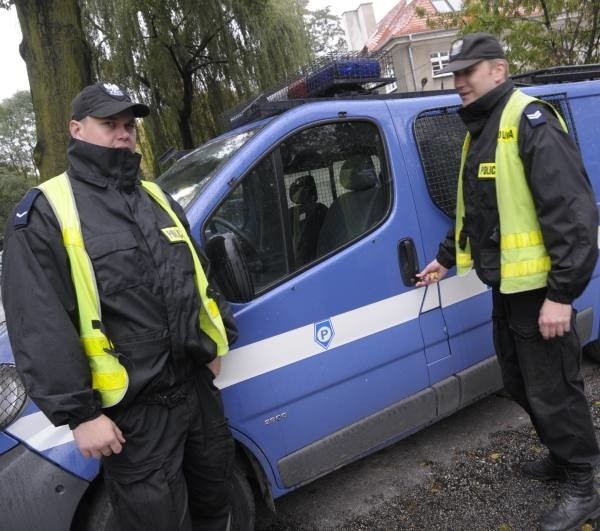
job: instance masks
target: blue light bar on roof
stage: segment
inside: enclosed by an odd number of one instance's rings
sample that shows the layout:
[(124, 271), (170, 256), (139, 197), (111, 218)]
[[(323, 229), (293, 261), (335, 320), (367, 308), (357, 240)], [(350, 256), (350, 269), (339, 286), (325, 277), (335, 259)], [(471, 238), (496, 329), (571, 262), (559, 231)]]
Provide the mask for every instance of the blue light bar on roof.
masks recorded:
[(301, 98), (320, 93), (329, 89), (338, 84), (363, 83), (379, 80), (381, 75), (381, 67), (378, 59), (357, 57), (355, 58), (334, 60), (319, 69), (313, 73), (296, 80), (289, 85), (287, 95), (289, 99)]
[(221, 119), (225, 130), (229, 130), (249, 122), (277, 114), (315, 98), (327, 98), (342, 95), (348, 96), (372, 94), (376, 90), (395, 81), (391, 56), (385, 52), (374, 55), (365, 55), (361, 51), (336, 53), (318, 59), (313, 63), (304, 66), (289, 79), (240, 104), (222, 115)]

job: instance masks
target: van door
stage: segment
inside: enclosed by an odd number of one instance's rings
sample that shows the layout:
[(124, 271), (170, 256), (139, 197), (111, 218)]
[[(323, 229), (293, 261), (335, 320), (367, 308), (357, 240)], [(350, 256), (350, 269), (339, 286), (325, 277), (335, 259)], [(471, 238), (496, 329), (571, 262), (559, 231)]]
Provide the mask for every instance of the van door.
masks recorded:
[[(397, 142), (385, 104), (371, 101), (359, 105), (360, 114), (347, 112), (342, 101), (330, 120), (315, 124), (297, 125), (293, 132), (286, 132), (287, 122), (305, 120), (311, 110), (300, 109), (277, 131), (277, 123), (263, 134), (266, 139), (280, 134), (280, 140), (251, 168), (207, 220), (203, 228), (205, 239), (218, 232), (234, 232), (243, 247), (256, 290), (255, 300), (235, 307), (241, 342), (226, 358), (219, 380), (232, 426), (256, 442), (276, 470), (276, 481), (283, 490), (327, 472), (432, 420), (437, 410), (431, 394), (418, 394), (430, 385), (419, 318), (424, 292), (402, 284), (398, 260), (398, 242), (403, 236), (417, 238), (418, 224), (410, 191), (398, 161), (390, 159), (390, 142)], [(257, 136), (253, 149), (263, 149)], [(391, 168), (399, 177), (391, 184)]]
[[(391, 100), (388, 104), (397, 129), (401, 137), (408, 139), (405, 146), (407, 173), (410, 178), (419, 215), (420, 228), (422, 232), (423, 256), (422, 263), (426, 264), (436, 256), (439, 244), (453, 224), (460, 156), (466, 129), (458, 114), (457, 96), (443, 98), (424, 98), (404, 104), (399, 100)], [(482, 361), (494, 356), (491, 323), (491, 295), (489, 290), (477, 277), (473, 271), (464, 276), (456, 276), (453, 271), (437, 285), (428, 287), (438, 292), (440, 311), (431, 324), (430, 334), (445, 334), (449, 343), (451, 356), (434, 360), (430, 365), (430, 377), (433, 384), (450, 375), (457, 374)], [(472, 379), (472, 392), (460, 391), (466, 402), (482, 395), (479, 386), (485, 391), (489, 381), (496, 382), (497, 374)], [(490, 367), (493, 374), (498, 370)]]

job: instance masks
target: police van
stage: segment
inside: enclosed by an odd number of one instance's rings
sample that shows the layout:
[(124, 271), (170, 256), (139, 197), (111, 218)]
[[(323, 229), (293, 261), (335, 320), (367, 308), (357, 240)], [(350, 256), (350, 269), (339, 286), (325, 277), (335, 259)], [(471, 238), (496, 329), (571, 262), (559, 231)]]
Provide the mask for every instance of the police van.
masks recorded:
[[(492, 342), (490, 291), (473, 272), (461, 277), (452, 274), (430, 287), (414, 288), (415, 274), (436, 255), (438, 243), (452, 224), (460, 153), (465, 129), (457, 113), (461, 101), (453, 91), (417, 94), (376, 94), (392, 81), (380, 57), (348, 56), (317, 65), (287, 85), (265, 93), (223, 117), (227, 132), (188, 153), (171, 153), (176, 161), (157, 182), (185, 207), (193, 235), (205, 248), (219, 273), (218, 280), (234, 311), (240, 334), (217, 378), (236, 445), (234, 529), (253, 529), (255, 496), (274, 508), (274, 500), (350, 462), (400, 440), (500, 388), (502, 384)], [(0, 337), (0, 505), (1, 530), (111, 530), (113, 517), (96, 460), (81, 457), (68, 427), (55, 428), (27, 396), (16, 370), (5, 331)], [(513, 78), (526, 92), (551, 102), (560, 111), (581, 151), (596, 194), (600, 198), (600, 65), (547, 69)], [(590, 285), (576, 302), (578, 332), (589, 354), (600, 359), (600, 268), (597, 263)]]

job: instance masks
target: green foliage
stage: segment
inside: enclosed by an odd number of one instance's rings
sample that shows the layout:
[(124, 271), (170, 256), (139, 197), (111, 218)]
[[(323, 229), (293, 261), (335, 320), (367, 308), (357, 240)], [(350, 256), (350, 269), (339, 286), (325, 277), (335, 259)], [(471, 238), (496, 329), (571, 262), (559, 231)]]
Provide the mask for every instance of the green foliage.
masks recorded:
[(146, 120), (146, 137), (157, 154), (172, 145), (182, 148), (191, 148), (220, 130), (219, 115), (228, 108), (294, 71), (308, 60), (310, 48), (302, 17), (303, 10), (298, 0), (218, 0), (207, 2), (192, 0), (82, 0), (85, 27), (95, 47), (95, 69), (100, 78), (124, 84), (152, 107), (153, 114)]
[(35, 118), (29, 91), (19, 91), (12, 96), (0, 102), (0, 165), (6, 168), (10, 168), (14, 174), (20, 176), (25, 179), (35, 177), (36, 173), (33, 157), (33, 152), (36, 141)]
[(4, 229), (8, 216), (20, 200), (27, 190), (37, 184), (37, 179), (33, 178), (25, 178), (16, 174), (10, 169), (0, 165), (0, 227)]
[(476, 31), (487, 31), (500, 37), (507, 47), (509, 61), (514, 72), (559, 65), (574, 65), (600, 62), (600, 0), (464, 0), (462, 12), (443, 16), (435, 20), (429, 20), (430, 25), (437, 27), (458, 27), (460, 35)]
[(322, 9), (307, 12), (304, 17), (307, 29), (311, 39), (311, 46), (313, 55), (317, 58), (337, 53), (343, 53), (347, 51), (347, 45), (344, 31), (340, 23), (340, 18), (334, 15), (330, 11), (330, 5)]
[(33, 151), (36, 141), (35, 118), (29, 91), (19, 91), (9, 98), (0, 101), (0, 228), (4, 227), (9, 214), (28, 189), (36, 185), (38, 180), (37, 173), (33, 160)]

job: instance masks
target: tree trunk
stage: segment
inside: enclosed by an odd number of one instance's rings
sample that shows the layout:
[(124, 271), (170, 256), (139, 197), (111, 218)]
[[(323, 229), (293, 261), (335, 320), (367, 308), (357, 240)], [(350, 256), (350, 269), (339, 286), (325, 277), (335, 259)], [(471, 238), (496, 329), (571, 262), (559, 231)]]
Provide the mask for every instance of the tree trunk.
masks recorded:
[(66, 149), (69, 138), (68, 123), (71, 116), (70, 102), (80, 89), (92, 82), (90, 51), (82, 29), (80, 12), (77, 0), (14, 0), (23, 36), (20, 48), (20, 53), (26, 63), (33, 106), (36, 118), (37, 143), (34, 152), (34, 159), (40, 173), (40, 180), (44, 181), (64, 171), (67, 165)]
[(194, 88), (192, 74), (184, 71), (182, 74), (183, 89), (182, 106), (179, 112), (179, 127), (182, 140), (183, 149), (191, 149), (196, 147), (193, 137), (191, 124), (192, 120), (192, 111)]

